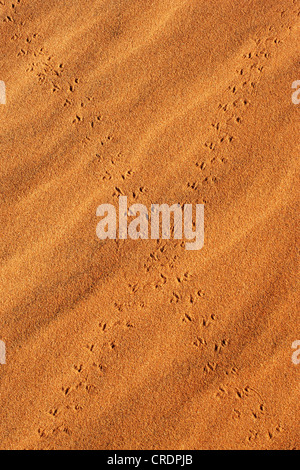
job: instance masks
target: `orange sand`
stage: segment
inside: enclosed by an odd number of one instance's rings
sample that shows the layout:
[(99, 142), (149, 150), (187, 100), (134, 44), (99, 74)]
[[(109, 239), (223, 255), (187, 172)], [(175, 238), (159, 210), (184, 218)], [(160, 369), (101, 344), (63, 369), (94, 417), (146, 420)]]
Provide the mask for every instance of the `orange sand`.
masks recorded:
[[(7, 347), (7, 365), (0, 365), (0, 448), (10, 449), (300, 449), (299, 416), (299, 367), (291, 363), (291, 343), (300, 337), (299, 316), (296, 309), (297, 291), (296, 221), (299, 180), (297, 172), (299, 149), (299, 107), (291, 102), (291, 84), (299, 78), (299, 0), (31, 0), (0, 1), (0, 79), (6, 83), (7, 103), (0, 106), (1, 204), (0, 338)], [(205, 203), (205, 247), (199, 251), (186, 251), (179, 240), (100, 241), (96, 236), (96, 207), (103, 203), (117, 204), (120, 192), (132, 203)]]

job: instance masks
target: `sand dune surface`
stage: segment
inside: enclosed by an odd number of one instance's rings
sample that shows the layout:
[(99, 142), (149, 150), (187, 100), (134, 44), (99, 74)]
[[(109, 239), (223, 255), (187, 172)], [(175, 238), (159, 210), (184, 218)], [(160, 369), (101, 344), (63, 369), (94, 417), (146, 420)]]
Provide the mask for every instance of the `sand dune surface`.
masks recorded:
[[(0, 214), (1, 218), (0, 261), (0, 339), (6, 347), (6, 364), (0, 364), (0, 449), (299, 449), (299, 365), (292, 363), (292, 342), (300, 339), (298, 269), (296, 228), (299, 198), (299, 105), (292, 103), (292, 83), (299, 79), (299, 0), (67, 0), (1, 0), (0, 5), (0, 80), (5, 84), (6, 102), (0, 105)], [(128, 204), (205, 204), (205, 241), (202, 250), (187, 251), (181, 239), (100, 240), (96, 234), (98, 205), (108, 203), (117, 206), (120, 194), (128, 197)]]

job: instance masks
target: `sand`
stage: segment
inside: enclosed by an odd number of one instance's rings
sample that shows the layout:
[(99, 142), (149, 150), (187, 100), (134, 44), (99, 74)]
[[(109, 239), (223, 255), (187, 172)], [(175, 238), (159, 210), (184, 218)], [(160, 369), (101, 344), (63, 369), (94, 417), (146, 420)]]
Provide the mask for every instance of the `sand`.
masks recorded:
[[(0, 338), (6, 345), (6, 364), (0, 365), (0, 448), (10, 449), (300, 449), (299, 416), (299, 365), (292, 364), (292, 343), (300, 338), (297, 275), (296, 225), (299, 181), (299, 107), (292, 102), (292, 83), (299, 78), (299, 0), (67, 0), (1, 0), (0, 5), (0, 79), (6, 85), (6, 104), (0, 104), (1, 199)], [(98, 240), (96, 209), (101, 203), (117, 204), (119, 195), (126, 195), (130, 204), (205, 204), (205, 244), (200, 251), (186, 251), (180, 240)]]

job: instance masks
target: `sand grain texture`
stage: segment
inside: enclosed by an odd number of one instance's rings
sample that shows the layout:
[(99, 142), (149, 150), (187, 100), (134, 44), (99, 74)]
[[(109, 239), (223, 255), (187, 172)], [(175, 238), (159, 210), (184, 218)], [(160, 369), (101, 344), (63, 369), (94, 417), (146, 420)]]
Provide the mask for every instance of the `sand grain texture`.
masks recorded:
[[(6, 83), (7, 103), (0, 106), (1, 201), (0, 338), (7, 346), (7, 365), (0, 365), (0, 449), (299, 449), (299, 367), (291, 363), (291, 345), (299, 336), (296, 231), (298, 201), (299, 107), (291, 102), (291, 83), (299, 78), (299, 0), (67, 0), (20, 0), (0, 2), (0, 79)], [(199, 251), (186, 251), (180, 240), (99, 241), (96, 236), (96, 207), (103, 203), (117, 204), (119, 194), (127, 195), (129, 203), (205, 203), (205, 247)]]

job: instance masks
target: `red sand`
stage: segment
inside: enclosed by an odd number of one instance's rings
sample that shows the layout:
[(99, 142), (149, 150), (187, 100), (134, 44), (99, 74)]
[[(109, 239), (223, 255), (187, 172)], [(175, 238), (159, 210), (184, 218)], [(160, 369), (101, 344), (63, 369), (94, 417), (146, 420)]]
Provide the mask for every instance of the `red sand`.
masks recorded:
[[(132, 0), (0, 1), (0, 79), (6, 83), (7, 103), (0, 106), (1, 196), (1, 243), (0, 339), (6, 343), (6, 365), (0, 365), (0, 441), (2, 449), (299, 449), (299, 366), (292, 364), (292, 343), (300, 337), (297, 281), (296, 219), (298, 198), (299, 106), (292, 103), (292, 83), (299, 78), (299, 0), (221, 0)], [(179, 240), (98, 241), (96, 209), (102, 203), (116, 204), (119, 193), (128, 196), (129, 203), (205, 204), (205, 246), (200, 251), (186, 251)]]

